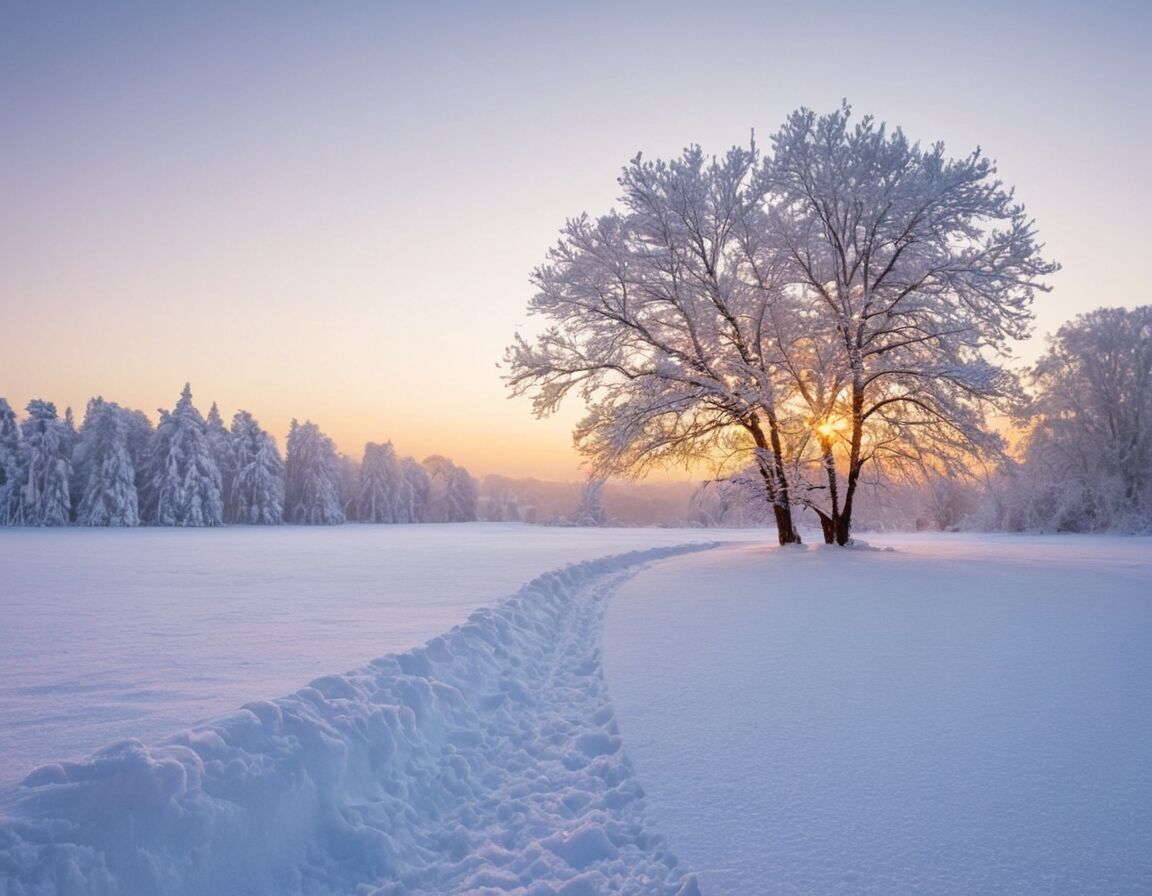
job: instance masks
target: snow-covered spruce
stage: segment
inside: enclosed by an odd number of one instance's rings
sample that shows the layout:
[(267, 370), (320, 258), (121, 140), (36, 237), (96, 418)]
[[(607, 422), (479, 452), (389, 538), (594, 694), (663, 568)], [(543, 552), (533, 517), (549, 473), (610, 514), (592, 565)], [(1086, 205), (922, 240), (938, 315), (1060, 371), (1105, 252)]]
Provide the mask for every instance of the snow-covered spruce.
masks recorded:
[(289, 523), (313, 525), (336, 525), (345, 522), (342, 496), (340, 459), (332, 440), (309, 420), (301, 424), (293, 418), (287, 440), (284, 473), (285, 480), (284, 519)]
[(151, 444), (144, 515), (149, 522), (164, 526), (214, 526), (223, 524), (223, 507), (220, 472), (212, 456), (206, 433), (207, 426), (202, 414), (193, 406), (190, 385), (186, 384), (174, 409), (170, 412), (161, 411), (161, 418)]
[(136, 465), (133, 459), (130, 439), (135, 421), (132, 412), (97, 397), (89, 402), (73, 459), (74, 480), (73, 495), (76, 504), (75, 523), (84, 526), (137, 526), (140, 521)]
[(226, 521), (230, 523), (278, 525), (283, 522), (284, 488), (284, 466), (274, 440), (247, 411), (239, 411), (234, 415), (231, 428), (231, 462), (232, 478), (229, 493), (230, 500), (226, 507)]
[(287, 699), (250, 704), (234, 714), (186, 731), (153, 748), (131, 740), (108, 748), (84, 762), (43, 766), (0, 797), (0, 891), (7, 896), (75, 892), (90, 894), (370, 894), (374, 896), (503, 893), (525, 896), (594, 896), (600, 894), (691, 896), (698, 888), (646, 824), (640, 787), (624, 754), (601, 673), (599, 635), (606, 596), (645, 562), (706, 547), (700, 545), (638, 552), (573, 566), (542, 576), (495, 608), (481, 608), (464, 624), (408, 653), (386, 656), (351, 674), (320, 678)]
[(17, 525), (20, 520), (19, 482), (20, 438), (19, 426), (14, 411), (5, 399), (0, 398), (0, 525)]

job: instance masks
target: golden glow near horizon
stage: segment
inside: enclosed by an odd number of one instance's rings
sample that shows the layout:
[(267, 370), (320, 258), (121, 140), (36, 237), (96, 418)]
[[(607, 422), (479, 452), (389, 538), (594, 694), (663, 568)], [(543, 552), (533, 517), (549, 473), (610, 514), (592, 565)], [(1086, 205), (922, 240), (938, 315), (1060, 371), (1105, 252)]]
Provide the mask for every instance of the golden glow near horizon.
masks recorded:
[[(835, 109), (843, 98), (925, 142), (942, 139), (953, 156), (983, 145), (1036, 221), (1048, 255), (1065, 265), (1036, 307), (1039, 336), (1097, 305), (1145, 302), (1141, 216), (1152, 200), (1144, 153), (1152, 138), (1150, 121), (1138, 114), (1152, 70), (1141, 40), (1150, 13), (1142, 8), (1111, 16), (1070, 4), (1034, 11), (994, 8), (999, 39), (986, 40), (986, 18), (970, 9), (937, 10), (929, 20), (896, 3), (885, 11), (838, 2), (813, 10), (723, 0), (702, 20), (693, 6), (635, 4), (617, 10), (500, 4), (294, 6), (268, 11), (229, 3), (94, 6), (25, 3), (7, 14), (0, 35), (1, 166), (0, 171), (0, 393), (21, 411), (31, 397), (72, 406), (78, 418), (95, 394), (147, 412), (172, 407), (187, 380), (202, 412), (216, 400), (226, 419), (243, 407), (282, 441), (292, 417), (314, 420), (348, 454), (359, 458), (365, 442), (391, 440), (401, 454), (443, 453), (474, 472), (582, 479), (569, 434), (581, 408), (538, 422), (525, 399), (508, 400), (496, 365), (518, 328), (531, 332), (529, 272), (541, 263), (566, 217), (610, 210), (620, 169), (633, 155), (668, 159), (692, 141), (715, 153), (756, 133), (762, 144), (796, 106)], [(812, 68), (806, 55), (831, 15), (894, 64), (863, 73), (849, 65)], [(743, 89), (721, 92), (683, 60), (723, 43), (725, 78)], [(633, 52), (639, 37), (663, 50), (659, 58)], [(1020, 350), (1031, 361), (1044, 347), (1037, 338)], [(787, 37), (764, 54), (764, 35)], [(1095, 177), (1106, 153), (1111, 179)]]

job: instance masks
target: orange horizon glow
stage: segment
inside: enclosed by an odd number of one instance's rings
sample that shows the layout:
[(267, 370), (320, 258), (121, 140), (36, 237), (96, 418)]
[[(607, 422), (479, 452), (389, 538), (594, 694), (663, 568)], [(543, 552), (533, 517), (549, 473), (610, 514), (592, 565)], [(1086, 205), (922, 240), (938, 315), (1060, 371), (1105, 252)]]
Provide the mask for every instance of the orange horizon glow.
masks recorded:
[[(537, 421), (527, 399), (508, 399), (498, 364), (514, 335), (540, 326), (525, 310), (534, 291), (529, 279), (568, 217), (607, 214), (616, 200), (618, 171), (640, 150), (648, 159), (673, 158), (690, 142), (718, 154), (755, 131), (761, 145), (797, 106), (833, 110), (843, 99), (925, 144), (940, 139), (955, 158), (982, 145), (1034, 219), (1047, 256), (1065, 265), (1035, 305), (1037, 337), (1019, 347), (1025, 362), (1043, 352), (1043, 335), (1091, 308), (1145, 301), (1141, 211), (1152, 204), (1144, 153), (1152, 140), (1152, 121), (1139, 114), (1152, 65), (1143, 43), (1150, 11), (1108, 16), (1070, 3), (1050, 10), (939, 8), (922, 17), (835, 0), (821, 11), (723, 0), (702, 18), (693, 6), (631, 4), (614, 10), (553, 4), (291, 5), (268, 11), (245, 4), (88, 4), (66, 1), (14, 7), (0, 32), (0, 107), (5, 108), (0, 173), (0, 392), (21, 415), (30, 398), (72, 407), (79, 423), (88, 399), (97, 395), (147, 413), (173, 406), (187, 381), (203, 414), (216, 400), (226, 421), (243, 407), (283, 444), (291, 418), (314, 421), (349, 456), (360, 458), (365, 442), (390, 440), (401, 455), (444, 454), (473, 472), (576, 481), (586, 478), (570, 434), (583, 409), (574, 400), (556, 417)], [(810, 66), (831, 15), (879, 57), (902, 60), (898, 67)], [(684, 62), (703, 46), (725, 46), (726, 92)], [(1128, 176), (1100, 179), (1101, 134), (1108, 134), (1108, 167)], [(656, 57), (634, 52), (640, 40), (664, 51)], [(909, 71), (934, 71), (938, 77), (908, 80)], [(781, 36), (765, 54), (764, 35)]]

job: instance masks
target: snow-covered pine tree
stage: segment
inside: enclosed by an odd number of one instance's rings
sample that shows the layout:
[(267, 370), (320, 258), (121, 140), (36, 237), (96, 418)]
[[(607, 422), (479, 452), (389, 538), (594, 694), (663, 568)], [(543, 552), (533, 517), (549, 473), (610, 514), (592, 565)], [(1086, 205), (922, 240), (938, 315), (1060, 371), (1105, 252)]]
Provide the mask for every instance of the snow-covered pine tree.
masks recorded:
[(221, 480), (221, 497), (226, 510), (231, 502), (231, 493), (235, 471), (235, 463), (231, 436), (221, 417), (217, 404), (213, 402), (206, 419), (205, 435), (210, 455), (220, 472)]
[(302, 424), (293, 419), (288, 437), (285, 464), (285, 497), (284, 516), (287, 523), (318, 525), (342, 524), (345, 520), (341, 493), (342, 465), (332, 440), (321, 431), (316, 424), (306, 421)]
[(129, 433), (134, 423), (133, 413), (97, 396), (89, 402), (74, 454), (74, 469), (75, 521), (80, 526), (137, 526), (140, 521), (138, 494), (136, 483), (137, 473), (129, 446)]
[(431, 522), (469, 522), (477, 520), (478, 489), (475, 481), (465, 468), (457, 466), (449, 459), (440, 455), (434, 455), (425, 459), (423, 464), (429, 475), (431, 486), (428, 502), (427, 520)]
[(70, 491), (71, 463), (70, 455), (71, 435), (65, 422), (58, 419), (54, 403), (34, 399), (27, 407), (28, 417), (21, 425), (22, 436), (19, 465), (18, 480), (20, 493), (18, 514), (21, 524), (35, 526), (60, 526), (69, 524), (71, 507)]
[(422, 465), (412, 457), (404, 457), (399, 464), (399, 484), (396, 508), (396, 523), (417, 523), (427, 521), (428, 503), (431, 485), (429, 475)]
[(176, 407), (170, 412), (160, 410), (161, 419), (154, 436), (149, 461), (149, 483), (146, 521), (152, 524), (166, 526), (214, 526), (223, 524), (220, 472), (212, 458), (207, 441), (205, 420), (193, 405), (190, 385), (186, 384)]
[(398, 501), (400, 489), (400, 467), (391, 441), (382, 444), (368, 442), (365, 447), (355, 502), (355, 519), (365, 522), (382, 523), (398, 523)]
[(20, 434), (15, 413), (7, 401), (0, 397), (0, 526), (15, 525), (19, 524), (19, 482)]
[(231, 430), (232, 447), (231, 452), (234, 475), (229, 502), (226, 507), (227, 522), (255, 525), (277, 525), (283, 523), (284, 493), (284, 466), (274, 440), (246, 410), (234, 414)]
[(146, 505), (146, 493), (149, 482), (149, 462), (154, 432), (154, 428), (149, 418), (141, 410), (132, 410), (121, 407), (119, 412), (127, 432), (127, 443), (130, 457), (136, 472), (135, 482), (137, 490), (142, 522), (143, 522), (143, 510)]

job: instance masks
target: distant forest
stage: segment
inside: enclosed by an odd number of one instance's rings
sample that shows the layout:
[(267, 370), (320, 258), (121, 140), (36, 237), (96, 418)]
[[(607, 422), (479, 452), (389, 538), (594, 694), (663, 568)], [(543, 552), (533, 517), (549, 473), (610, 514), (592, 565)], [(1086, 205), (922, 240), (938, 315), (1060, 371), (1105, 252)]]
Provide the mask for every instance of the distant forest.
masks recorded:
[(162, 410), (155, 428), (145, 414), (99, 397), (89, 401), (82, 424), (77, 428), (70, 409), (60, 418), (53, 403), (36, 399), (27, 404), (27, 417), (19, 422), (8, 402), (0, 397), (0, 526), (192, 526), (305, 524), (455, 522), (477, 520), (478, 490), (474, 477), (447, 458), (436, 454), (422, 461), (397, 456), (390, 442), (367, 444), (360, 463), (338, 452), (332, 440), (310, 421), (292, 421), (283, 458), (274, 440), (247, 411), (239, 411), (226, 427), (214, 403), (206, 418), (195, 407), (187, 384), (173, 410)]

